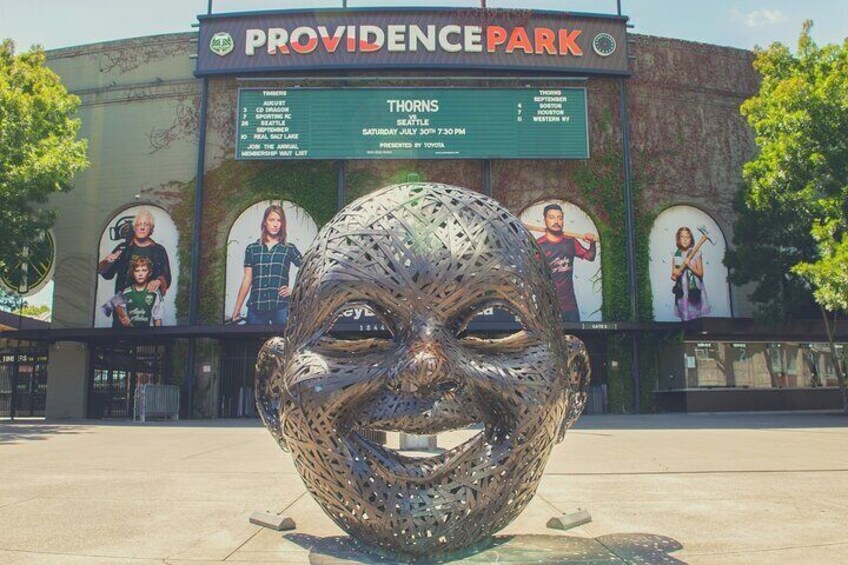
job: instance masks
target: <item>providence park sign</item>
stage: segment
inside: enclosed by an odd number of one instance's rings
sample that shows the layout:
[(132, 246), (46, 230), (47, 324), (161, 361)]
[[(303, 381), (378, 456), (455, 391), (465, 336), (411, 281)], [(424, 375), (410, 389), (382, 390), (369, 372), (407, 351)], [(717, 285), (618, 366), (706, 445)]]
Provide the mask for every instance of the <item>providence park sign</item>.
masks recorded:
[(264, 12), (200, 16), (200, 29), (197, 76), (258, 73), (314, 69), (389, 68), (476, 68), (567, 73), (627, 75), (626, 17), (515, 10), (437, 9), (385, 10), (330, 10)]

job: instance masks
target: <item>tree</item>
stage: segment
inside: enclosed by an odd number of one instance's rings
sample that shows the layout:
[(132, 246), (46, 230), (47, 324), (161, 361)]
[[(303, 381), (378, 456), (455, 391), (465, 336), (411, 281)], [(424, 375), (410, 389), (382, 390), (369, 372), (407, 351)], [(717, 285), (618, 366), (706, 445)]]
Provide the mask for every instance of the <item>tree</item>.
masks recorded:
[(50, 194), (70, 190), (73, 176), (89, 165), (86, 157), (87, 141), (78, 139), (80, 124), (75, 115), (80, 103), (78, 97), (69, 94), (56, 74), (44, 66), (46, 59), (44, 52), (37, 47), (28, 52), (16, 54), (12, 41), (6, 40), (0, 44), (0, 227), (0, 267), (14, 264), (26, 244), (53, 224), (57, 212), (44, 206)]
[(835, 322), (839, 314), (848, 312), (848, 280), (845, 273), (845, 261), (848, 257), (848, 99), (848, 43), (819, 47), (811, 38), (812, 21), (804, 23), (796, 55), (779, 43), (757, 52), (754, 65), (762, 78), (758, 94), (743, 103), (741, 110), (755, 133), (759, 154), (744, 166), (743, 211), (737, 224), (737, 250), (728, 258), (737, 282), (758, 282), (753, 299), (765, 305), (777, 303), (789, 298), (781, 317), (791, 320), (803, 306), (806, 296), (812, 297), (821, 309), (846, 412), (848, 408), (844, 370), (834, 342)]
[(27, 304), (25, 300), (19, 296), (8, 292), (0, 285), (0, 310), (15, 313), (19, 313)]
[(21, 315), (32, 318), (38, 318), (42, 316), (51, 312), (51, 308), (45, 304), (37, 305), (31, 305), (27, 304), (21, 308)]
[[(843, 355), (838, 354), (835, 338), (836, 325), (838, 314), (848, 312), (848, 236), (846, 236), (845, 213), (842, 218), (830, 218), (817, 222), (811, 231), (819, 244), (819, 259), (813, 262), (802, 262), (793, 267), (793, 272), (804, 278), (814, 289), (814, 296), (821, 309), (831, 354), (841, 393), (844, 411), (848, 414), (848, 383), (846, 383), (845, 356), (848, 351), (843, 350)], [(833, 321), (828, 317), (829, 312)]]
[(795, 319), (807, 319), (818, 316), (818, 308), (810, 289), (801, 278), (790, 272), (793, 266), (816, 253), (816, 245), (810, 234), (811, 220), (803, 215), (793, 212), (791, 208), (767, 202), (757, 208), (749, 207), (751, 188), (746, 184), (740, 192), (735, 203), (737, 218), (734, 224), (734, 249), (728, 249), (725, 261), (728, 267), (731, 282), (741, 285), (753, 283), (754, 288), (750, 298), (755, 305), (755, 317), (759, 320), (770, 323), (786, 322)]

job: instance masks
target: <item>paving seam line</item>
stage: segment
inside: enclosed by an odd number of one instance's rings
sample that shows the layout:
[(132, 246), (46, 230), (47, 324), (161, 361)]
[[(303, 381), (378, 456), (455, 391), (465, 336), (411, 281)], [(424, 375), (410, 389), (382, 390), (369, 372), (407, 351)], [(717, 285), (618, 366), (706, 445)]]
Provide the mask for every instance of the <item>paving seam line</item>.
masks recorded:
[[(225, 557), (222, 561), (226, 562), (243, 547), (250, 541), (260, 533), (264, 529), (260, 527), (241, 544)], [(279, 514), (283, 513), (294, 505), (308, 493), (304, 490), (297, 498), (287, 505), (281, 510), (277, 513)]]

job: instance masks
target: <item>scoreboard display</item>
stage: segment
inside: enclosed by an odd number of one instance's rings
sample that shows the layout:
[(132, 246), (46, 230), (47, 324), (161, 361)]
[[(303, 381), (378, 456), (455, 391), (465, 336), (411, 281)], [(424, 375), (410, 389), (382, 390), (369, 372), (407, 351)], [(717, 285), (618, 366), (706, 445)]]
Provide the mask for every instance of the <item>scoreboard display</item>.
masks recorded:
[(242, 160), (377, 159), (587, 159), (589, 155), (586, 89), (573, 87), (532, 89), (528, 88), (343, 88), (252, 88), (239, 90), (236, 158)]

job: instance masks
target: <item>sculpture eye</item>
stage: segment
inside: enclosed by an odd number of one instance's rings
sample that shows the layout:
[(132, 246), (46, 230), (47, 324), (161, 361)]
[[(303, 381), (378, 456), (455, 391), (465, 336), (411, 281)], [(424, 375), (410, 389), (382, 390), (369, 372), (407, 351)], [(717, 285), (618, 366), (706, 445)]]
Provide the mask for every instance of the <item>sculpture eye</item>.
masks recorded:
[(456, 328), (456, 335), (461, 345), (470, 349), (488, 353), (511, 353), (522, 351), (531, 345), (534, 341), (526, 330), (522, 319), (509, 305), (498, 302), (481, 304), (471, 309), (461, 318)]
[(384, 352), (392, 348), (394, 344), (391, 326), (387, 321), (387, 317), (373, 304), (366, 302), (357, 302), (346, 304), (337, 310), (321, 333), (313, 343), (312, 349), (319, 353), (332, 356), (359, 355)]

